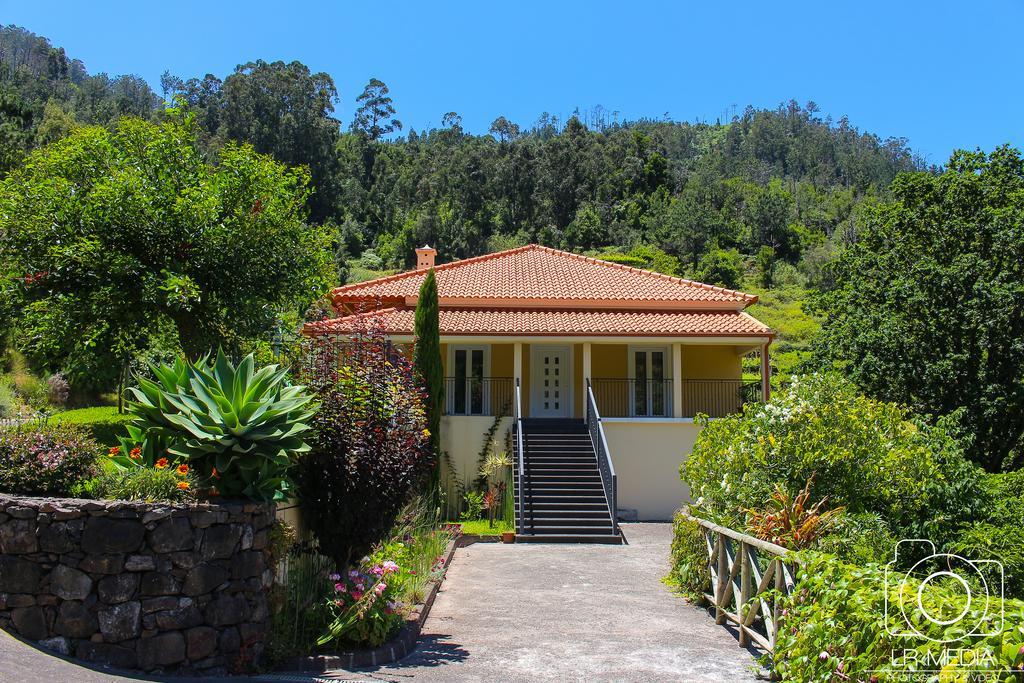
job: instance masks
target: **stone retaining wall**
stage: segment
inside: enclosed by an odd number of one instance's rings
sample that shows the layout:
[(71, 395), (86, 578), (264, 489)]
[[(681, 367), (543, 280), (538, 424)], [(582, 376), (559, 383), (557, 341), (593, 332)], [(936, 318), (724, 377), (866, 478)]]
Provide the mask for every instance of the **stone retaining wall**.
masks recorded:
[(134, 502), (36, 498), (0, 495), (0, 627), (46, 648), (92, 662), (151, 672), (220, 674), (247, 670), (259, 660), (268, 628), (267, 594), (273, 579), (267, 539), (274, 516), (274, 507), (243, 503), (175, 505)]

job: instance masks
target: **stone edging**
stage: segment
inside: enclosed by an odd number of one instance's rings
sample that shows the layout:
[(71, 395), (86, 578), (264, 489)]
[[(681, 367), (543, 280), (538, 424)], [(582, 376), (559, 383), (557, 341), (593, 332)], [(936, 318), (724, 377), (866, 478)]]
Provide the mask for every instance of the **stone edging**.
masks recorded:
[[(412, 653), (415, 648), (419, 635), (444, 579), (433, 583), (423, 603), (391, 640), (375, 648), (367, 650), (356, 650), (330, 655), (322, 655), (294, 658), (284, 663), (278, 670), (319, 673), (337, 669), (349, 669), (380, 666), (398, 661)], [(457, 548), (472, 544), (476, 539), (461, 536), (450, 541), (444, 556), (446, 570), (445, 577)]]

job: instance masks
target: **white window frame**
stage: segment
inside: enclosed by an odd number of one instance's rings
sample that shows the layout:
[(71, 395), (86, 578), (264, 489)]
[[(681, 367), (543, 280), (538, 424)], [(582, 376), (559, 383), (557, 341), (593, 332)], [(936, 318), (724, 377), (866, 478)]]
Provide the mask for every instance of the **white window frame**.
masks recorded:
[[(448, 350), (447, 367), (449, 371), (448, 376), (455, 379), (455, 355), (457, 351), (467, 351), (467, 371), (472, 351), (483, 351), (483, 379), (488, 379), (491, 375), (491, 346), (487, 344), (462, 344), (454, 345), (448, 344)], [(482, 413), (462, 412), (457, 414), (454, 410), (455, 406), (454, 395), (445, 394), (446, 415), (457, 416), (485, 416), (490, 415), (490, 396), (485, 384), (483, 394)], [(471, 403), (469, 392), (470, 385), (469, 380), (472, 375), (467, 375), (466, 396), (466, 403), (467, 411)]]
[[(663, 364), (664, 374), (663, 381), (674, 382), (673, 371), (672, 347), (660, 345), (628, 345), (627, 371), (629, 380), (636, 381), (636, 352), (648, 352), (657, 351), (663, 353)], [(674, 416), (672, 403), (673, 399), (671, 390), (665, 395), (664, 415), (638, 415), (635, 403), (635, 390), (630, 390), (629, 395), (629, 408), (631, 417), (641, 418), (660, 419)], [(648, 377), (648, 382), (653, 378)], [(651, 406), (653, 409), (653, 400)], [(650, 374), (650, 366), (648, 370)]]

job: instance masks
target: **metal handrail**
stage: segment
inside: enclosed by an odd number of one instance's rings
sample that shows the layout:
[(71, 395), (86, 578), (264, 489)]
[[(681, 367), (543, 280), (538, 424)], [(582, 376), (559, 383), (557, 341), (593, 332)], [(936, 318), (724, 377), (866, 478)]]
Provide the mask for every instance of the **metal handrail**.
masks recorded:
[[(512, 377), (476, 377), (472, 376), (460, 377), (444, 377), (445, 391), (445, 414), (452, 416), (492, 416), (509, 413), (512, 396)], [(463, 405), (459, 407), (460, 397)], [(477, 402), (474, 406), (474, 397)]]
[(592, 388), (590, 378), (587, 378), (587, 407), (585, 420), (595, 449), (603, 487), (615, 534), (619, 534), (619, 527), (617, 517), (617, 478), (611, 458), (600, 416)]
[(517, 533), (522, 534), (526, 531), (525, 518), (525, 508), (523, 491), (525, 487), (525, 475), (523, 429), (520, 377), (515, 379), (515, 412), (518, 458), (518, 477), (516, 491), (519, 504), (519, 514), (517, 520)]

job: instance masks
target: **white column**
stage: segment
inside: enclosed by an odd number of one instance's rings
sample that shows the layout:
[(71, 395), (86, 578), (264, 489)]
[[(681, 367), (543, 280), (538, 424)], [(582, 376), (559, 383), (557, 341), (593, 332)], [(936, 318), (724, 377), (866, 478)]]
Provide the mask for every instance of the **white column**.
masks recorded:
[(587, 412), (587, 382), (590, 378), (590, 342), (583, 342), (583, 377), (580, 378), (580, 395), (583, 396), (583, 411), (585, 415)]
[(682, 346), (679, 342), (672, 344), (672, 387), (673, 417), (678, 418), (683, 417), (682, 382)]
[(513, 370), (514, 374), (514, 379), (519, 380), (522, 384), (522, 367), (523, 369), (522, 356), (523, 346), (521, 342), (514, 342), (514, 366)]
[(769, 353), (769, 343), (764, 343), (761, 348), (761, 372), (762, 394), (762, 401), (767, 402), (770, 398), (770, 381), (771, 371)]

